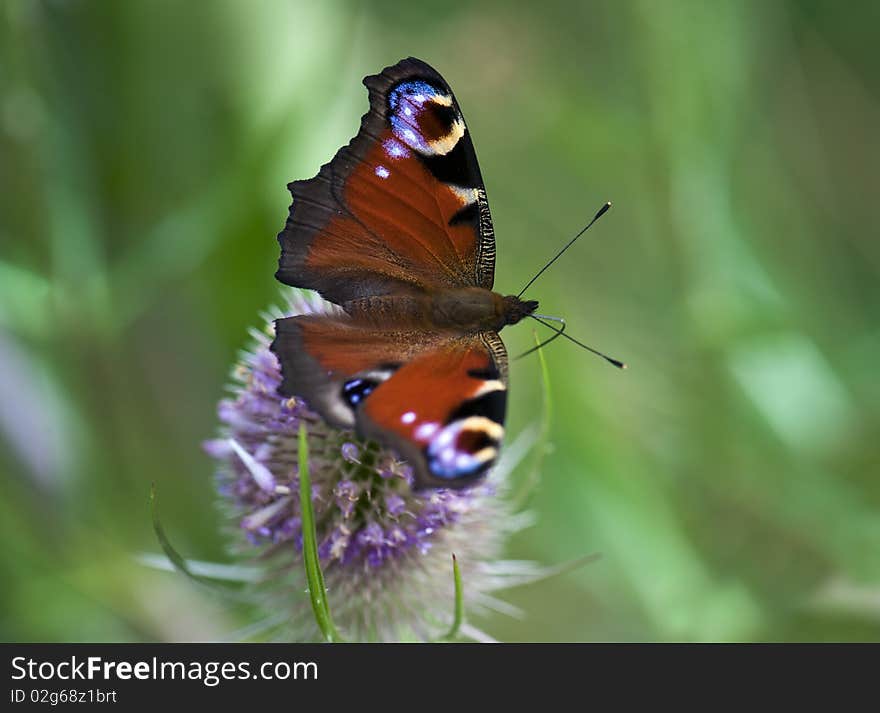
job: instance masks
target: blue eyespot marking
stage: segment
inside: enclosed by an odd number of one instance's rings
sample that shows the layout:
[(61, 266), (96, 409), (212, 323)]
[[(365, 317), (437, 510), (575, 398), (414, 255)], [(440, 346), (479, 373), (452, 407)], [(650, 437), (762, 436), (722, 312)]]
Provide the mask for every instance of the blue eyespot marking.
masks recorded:
[(387, 179), (390, 175), (390, 171), (385, 167), (380, 165), (375, 167), (375, 174), (379, 177), (383, 179)]
[(405, 98), (416, 104), (421, 104), (426, 100), (434, 97), (441, 93), (439, 90), (426, 82), (419, 80), (404, 82), (395, 87), (390, 93), (388, 99), (391, 109), (396, 112), (400, 104), (401, 98)]
[(350, 378), (341, 385), (341, 396), (351, 409), (360, 404), (382, 383), (393, 375), (400, 365), (396, 363), (387, 363), (367, 372), (362, 372), (360, 376)]
[(344, 383), (342, 387), (342, 396), (348, 405), (353, 408), (362, 402), (375, 389), (378, 384), (374, 381), (360, 378), (354, 378)]
[(437, 152), (430, 146), (430, 140), (434, 137), (425, 137), (421, 117), (426, 112), (449, 107), (451, 99), (447, 93), (421, 80), (414, 80), (401, 83), (391, 90), (388, 97), (390, 112), (389, 120), (394, 135), (408, 147), (424, 155), (432, 155)]
[(429, 154), (430, 150), (425, 139), (420, 132), (416, 132), (411, 123), (397, 115), (392, 115), (390, 121), (394, 134), (407, 146), (422, 154)]
[(434, 475), (441, 478), (452, 480), (472, 474), (486, 467), (487, 463), (469, 454), (456, 451), (454, 447), (449, 446), (433, 454), (428, 460), (429, 468)]
[(451, 480), (478, 474), (488, 469), (496, 461), (500, 438), (503, 433), (503, 427), (491, 421), (477, 417), (461, 419), (451, 422), (434, 435), (425, 450), (430, 472), (439, 478)]
[(408, 158), (411, 154), (404, 145), (395, 139), (389, 139), (384, 140), (383, 147), (386, 154), (393, 159)]

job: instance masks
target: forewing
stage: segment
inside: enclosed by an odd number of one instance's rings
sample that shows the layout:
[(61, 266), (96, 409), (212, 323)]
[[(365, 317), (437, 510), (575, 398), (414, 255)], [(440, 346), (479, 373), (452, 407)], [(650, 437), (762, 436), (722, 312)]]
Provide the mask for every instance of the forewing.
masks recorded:
[(338, 305), (360, 297), (447, 287), (480, 286), (491, 290), (494, 274), (494, 237), (485, 189), (470, 136), (458, 104), (447, 83), (436, 71), (420, 60), (408, 58), (364, 80), (370, 96), (370, 110), (362, 118), (359, 134), (311, 179), (289, 183), (293, 199), (285, 229), (278, 236), (282, 251), (276, 277), (287, 284), (316, 290)]

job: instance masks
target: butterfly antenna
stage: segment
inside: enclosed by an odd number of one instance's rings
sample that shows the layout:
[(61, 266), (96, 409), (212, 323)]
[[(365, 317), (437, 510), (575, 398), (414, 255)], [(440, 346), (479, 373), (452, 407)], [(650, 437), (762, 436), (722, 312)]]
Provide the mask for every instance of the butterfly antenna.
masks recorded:
[[(552, 330), (556, 333), (553, 337), (547, 340), (544, 344), (548, 343), (556, 337), (561, 336), (565, 338), (586, 350), (600, 357), (619, 369), (628, 369), (627, 364), (611, 357), (595, 349), (564, 333), (565, 325), (565, 321), (560, 318), (537, 314), (528, 315)], [(548, 320), (562, 323), (562, 328), (557, 328), (544, 320)]]
[[(551, 317), (547, 317), (545, 318), (560, 322), (562, 326), (558, 330), (553, 327), (554, 334), (553, 336), (522, 353), (515, 357), (514, 360), (518, 360), (548, 345), (560, 336), (565, 336), (564, 333), (566, 326), (565, 320), (561, 318)], [(540, 315), (539, 316), (544, 317), (544, 315)]]
[(576, 235), (548, 262), (538, 272), (522, 289), (516, 297), (521, 297), (526, 290), (568, 249), (575, 243), (577, 239), (587, 231), (612, 205), (609, 200), (602, 206), (590, 222)]

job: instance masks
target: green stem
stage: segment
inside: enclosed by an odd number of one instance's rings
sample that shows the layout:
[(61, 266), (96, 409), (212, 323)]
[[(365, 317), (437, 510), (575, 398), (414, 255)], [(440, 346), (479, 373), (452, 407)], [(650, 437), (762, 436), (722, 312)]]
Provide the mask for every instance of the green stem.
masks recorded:
[(453, 553), (452, 558), (455, 594), (454, 615), (453, 621), (450, 630), (438, 641), (449, 642), (454, 641), (457, 637), (464, 618), (463, 588), (461, 575), (456, 556)]
[(308, 465), (308, 445), (305, 424), (300, 423), (298, 456), (301, 521), (303, 542), (302, 551), (310, 598), (317, 624), (327, 643), (341, 642), (342, 640), (333, 622), (326, 596), (326, 589), (318, 555), (317, 541), (314, 514), (311, 498), (311, 489)]

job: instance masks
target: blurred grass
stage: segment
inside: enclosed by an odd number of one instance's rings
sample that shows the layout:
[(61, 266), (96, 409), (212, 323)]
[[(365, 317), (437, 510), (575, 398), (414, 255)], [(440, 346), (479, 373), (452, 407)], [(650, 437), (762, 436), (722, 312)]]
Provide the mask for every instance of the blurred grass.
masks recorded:
[[(0, 501), (0, 637), (4, 640), (144, 640), (222, 638), (247, 622), (241, 613), (202, 599), (182, 578), (143, 569), (130, 553), (154, 547), (147, 501), (152, 480), (163, 495), (163, 521), (178, 549), (199, 560), (223, 558), (209, 464), (198, 443), (212, 434), (226, 373), (259, 311), (276, 301), (274, 236), (287, 213), (286, 181), (308, 176), (353, 134), (367, 101), (360, 78), (410, 53), (433, 63), (452, 84), (464, 108), (487, 183), (500, 247), (496, 287), (513, 293), (601, 204), (612, 198), (614, 210), (530, 291), (545, 311), (566, 316), (572, 333), (631, 364), (623, 375), (558, 340), (546, 354), (552, 378), (553, 444), (534, 503), (539, 523), (512, 542), (510, 555), (553, 563), (597, 550), (605, 556), (587, 568), (510, 594), (526, 612), (554, 612), (553, 616), (479, 623), (496, 637), (515, 640), (877, 640), (880, 636), (880, 325), (880, 249), (875, 208), (880, 152), (880, 77), (875, 39), (879, 6), (860, 3), (843, 12), (832, 2), (550, 2), (513, 12), (505, 3), (100, 2), (3, 0), (0, 4), (0, 459), (4, 496)], [(510, 417), (514, 431), (536, 420), (541, 384), (537, 359), (513, 365)], [(504, 332), (512, 353), (531, 346), (530, 331)]]

